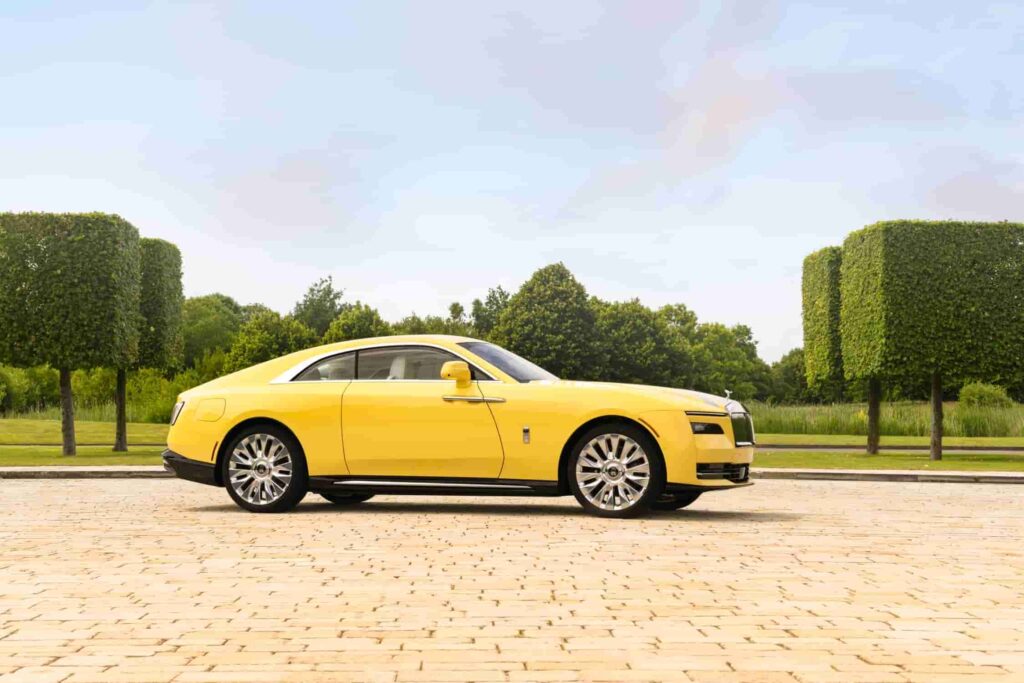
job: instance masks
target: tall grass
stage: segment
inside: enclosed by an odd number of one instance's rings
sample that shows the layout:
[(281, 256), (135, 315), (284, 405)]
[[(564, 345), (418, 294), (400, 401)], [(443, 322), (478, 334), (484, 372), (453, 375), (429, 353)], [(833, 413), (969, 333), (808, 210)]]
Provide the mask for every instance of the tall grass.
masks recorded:
[[(761, 433), (782, 434), (828, 434), (867, 435), (867, 404), (844, 404), (791, 406), (751, 402), (746, 405), (753, 415), (757, 431)], [(1024, 437), (1024, 404), (1010, 407), (989, 407), (971, 406), (947, 402), (944, 406), (944, 433), (948, 436), (981, 437)], [(887, 436), (927, 436), (930, 432), (930, 405), (923, 402), (882, 403), (880, 425), (881, 434)]]

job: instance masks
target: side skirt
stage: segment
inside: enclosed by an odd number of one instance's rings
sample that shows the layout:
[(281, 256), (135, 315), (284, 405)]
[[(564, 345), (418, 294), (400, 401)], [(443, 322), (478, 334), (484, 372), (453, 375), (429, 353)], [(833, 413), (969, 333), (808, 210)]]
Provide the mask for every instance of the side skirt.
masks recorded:
[(364, 493), (398, 495), (482, 495), (505, 496), (559, 496), (558, 483), (552, 481), (471, 478), (401, 477), (346, 475), (333, 476), (314, 476), (309, 478), (309, 490), (318, 493)]

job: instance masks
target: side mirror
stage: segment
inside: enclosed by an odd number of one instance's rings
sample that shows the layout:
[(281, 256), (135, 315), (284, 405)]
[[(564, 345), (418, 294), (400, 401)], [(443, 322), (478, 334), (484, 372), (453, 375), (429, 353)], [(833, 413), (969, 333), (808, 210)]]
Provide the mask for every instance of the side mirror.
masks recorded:
[(447, 380), (455, 380), (457, 388), (464, 388), (470, 386), (471, 380), (471, 372), (468, 364), (464, 361), (447, 361), (442, 367), (440, 373), (441, 378)]

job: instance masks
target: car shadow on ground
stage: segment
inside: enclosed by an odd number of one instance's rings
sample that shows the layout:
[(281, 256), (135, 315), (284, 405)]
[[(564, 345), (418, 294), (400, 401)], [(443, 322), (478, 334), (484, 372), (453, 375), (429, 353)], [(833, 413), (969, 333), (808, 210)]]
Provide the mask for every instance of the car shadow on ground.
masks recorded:
[[(448, 514), (521, 517), (538, 516), (569, 517), (589, 516), (581, 507), (573, 506), (540, 504), (444, 502), (419, 500), (383, 501), (370, 501), (350, 506), (338, 506), (325, 501), (308, 499), (286, 515), (326, 514)], [(804, 516), (796, 513), (768, 510), (760, 511), (710, 510), (697, 508), (672, 511), (653, 511), (648, 515), (637, 519), (648, 521), (692, 521), (696, 522), (721, 521), (775, 522), (799, 520)], [(207, 512), (252, 514), (230, 503), (192, 508), (196, 512)]]

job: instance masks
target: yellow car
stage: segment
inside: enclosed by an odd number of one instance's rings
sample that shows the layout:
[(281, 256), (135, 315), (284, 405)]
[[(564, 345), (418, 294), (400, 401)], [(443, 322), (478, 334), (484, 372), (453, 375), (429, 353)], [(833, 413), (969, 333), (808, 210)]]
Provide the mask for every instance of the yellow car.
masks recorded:
[(751, 416), (735, 401), (685, 390), (636, 385), (567, 381), (494, 344), (466, 337), (423, 335), (356, 340), (308, 349), (242, 370), (182, 393), (172, 415), (164, 466), (180, 478), (226, 488), (239, 507), (256, 512), (279, 512), (293, 508), (310, 490), (339, 505), (356, 504), (378, 494), (528, 495), (553, 496), (573, 494), (588, 512), (604, 517), (629, 517), (654, 509), (676, 509), (690, 504), (707, 491), (747, 486), (755, 442)]

